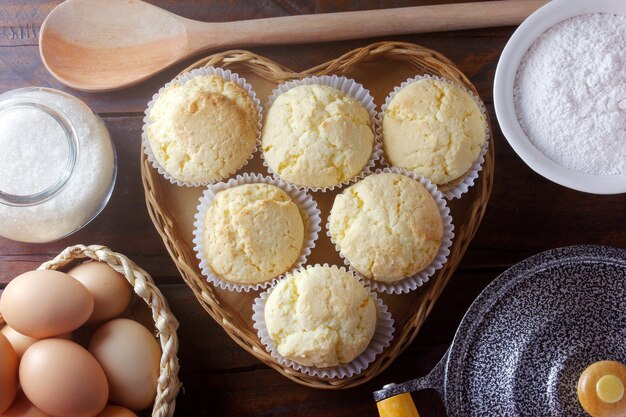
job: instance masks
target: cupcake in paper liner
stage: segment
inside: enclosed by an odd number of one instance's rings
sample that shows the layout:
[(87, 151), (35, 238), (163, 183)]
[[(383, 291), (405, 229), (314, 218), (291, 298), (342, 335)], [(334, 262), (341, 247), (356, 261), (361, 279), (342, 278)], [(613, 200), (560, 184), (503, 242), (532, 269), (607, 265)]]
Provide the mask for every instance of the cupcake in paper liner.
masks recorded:
[(317, 264), (287, 275), (271, 288), (256, 298), (253, 308), (253, 321), (259, 337), (269, 353), (281, 363), (305, 374), (328, 378), (346, 378), (360, 373), (367, 368), (392, 340), (394, 330), (392, 317), (380, 299), (366, 288), (353, 273), (337, 267)]
[(265, 288), (284, 273), (295, 270), (304, 264), (313, 247), (320, 231), (320, 213), (315, 202), (306, 192), (289, 187), (282, 181), (259, 175), (246, 173), (228, 181), (208, 186), (200, 200), (194, 223), (194, 247), (201, 271), (208, 281), (219, 287), (239, 292)]
[(193, 186), (207, 185), (227, 178), (245, 165), (252, 157), (260, 141), (261, 123), (261, 108), (259, 100), (249, 84), (237, 74), (220, 68), (204, 67), (182, 74), (161, 88), (148, 104), (145, 114), (142, 132), (142, 141), (145, 154), (156, 170), (171, 182), (178, 185)]
[(333, 75), (307, 78), (288, 82), (277, 87), (268, 98), (267, 111), (261, 137), (261, 146), (264, 163), (272, 175), (302, 189), (317, 191), (331, 190), (362, 178), (370, 172), (382, 151), (375, 129), (376, 107), (368, 90), (353, 80)]
[(434, 183), (447, 199), (460, 198), (474, 183), (482, 168), (490, 134), (484, 105), (481, 100), (466, 88), (445, 79), (433, 76), (425, 75), (408, 79), (390, 93), (377, 118), (377, 130), (382, 142), (384, 160), (387, 164), (412, 171)]
[(379, 170), (346, 189), (336, 196), (327, 222), (327, 233), (346, 265), (365, 278), (374, 290), (390, 293), (406, 293), (424, 284), (447, 260), (454, 235), (451, 215), (445, 199), (433, 184), (411, 172), (394, 168)]

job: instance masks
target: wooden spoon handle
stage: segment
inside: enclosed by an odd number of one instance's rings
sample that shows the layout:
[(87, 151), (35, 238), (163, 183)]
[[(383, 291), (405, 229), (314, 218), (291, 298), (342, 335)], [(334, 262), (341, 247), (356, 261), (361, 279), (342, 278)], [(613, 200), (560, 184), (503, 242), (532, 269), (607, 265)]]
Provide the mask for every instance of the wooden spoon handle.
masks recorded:
[[(403, 34), (469, 29), (487, 27), (517, 25), (538, 8), (548, 2), (547, 0), (502, 0), (492, 1), (423, 6), (390, 9), (292, 16), (258, 19), (206, 25), (192, 25), (190, 36), (195, 49), (201, 49), (203, 42), (215, 46), (216, 41), (222, 47), (307, 43), (331, 41)], [(216, 36), (216, 25), (221, 26), (220, 31), (221, 36)]]

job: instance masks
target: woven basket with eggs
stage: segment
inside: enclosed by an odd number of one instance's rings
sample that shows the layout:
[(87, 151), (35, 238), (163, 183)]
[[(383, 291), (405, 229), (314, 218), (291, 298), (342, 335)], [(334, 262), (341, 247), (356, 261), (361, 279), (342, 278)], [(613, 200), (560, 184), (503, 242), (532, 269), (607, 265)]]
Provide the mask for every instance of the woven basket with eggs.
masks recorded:
[[(149, 331), (144, 333), (150, 338), (155, 337), (161, 352), (156, 352), (160, 356), (158, 377), (156, 383), (156, 396), (152, 405), (148, 410), (141, 411), (139, 415), (146, 415), (151, 408), (151, 417), (168, 417), (173, 415), (175, 407), (175, 399), (181, 386), (178, 376), (179, 365), (177, 356), (178, 346), (177, 329), (179, 324), (169, 308), (165, 299), (150, 276), (124, 255), (114, 252), (103, 246), (94, 245), (90, 246), (77, 245), (67, 248), (52, 260), (41, 265), (38, 270), (55, 270), (66, 272), (72, 268), (86, 261), (97, 261), (105, 263), (119, 273), (124, 276), (134, 291), (129, 304), (119, 318), (133, 326), (142, 326)], [(87, 326), (83, 326), (72, 333), (72, 337), (77, 343), (82, 344), (101, 329), (94, 331)], [(0, 313), (0, 328), (5, 326), (5, 318)], [(19, 393), (15, 402), (21, 401)], [(8, 322), (10, 316), (5, 312)], [(20, 377), (24, 370), (20, 369)], [(30, 352), (26, 351), (25, 356)]]

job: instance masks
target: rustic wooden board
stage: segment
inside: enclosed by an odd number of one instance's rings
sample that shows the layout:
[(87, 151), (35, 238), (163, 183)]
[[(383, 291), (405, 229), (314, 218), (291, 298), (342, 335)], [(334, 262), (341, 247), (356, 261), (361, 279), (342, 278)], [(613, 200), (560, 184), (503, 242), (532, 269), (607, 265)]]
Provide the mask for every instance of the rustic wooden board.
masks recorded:
[[(46, 86), (62, 89), (78, 96), (103, 116), (112, 134), (120, 159), (120, 176), (109, 205), (97, 219), (76, 234), (59, 242), (43, 245), (22, 244), (0, 238), (0, 287), (18, 274), (49, 260), (63, 248), (78, 243), (101, 243), (127, 255), (151, 273), (181, 322), (180, 332), (183, 391), (179, 396), (176, 415), (188, 417), (213, 416), (378, 416), (370, 392), (391, 381), (398, 382), (424, 374), (436, 363), (445, 351), (464, 312), (479, 291), (508, 266), (539, 251), (575, 243), (603, 244), (626, 248), (626, 195), (602, 196), (574, 192), (547, 181), (530, 170), (515, 154), (499, 131), (491, 102), (493, 77), (499, 55), (514, 28), (504, 28), (401, 36), (388, 39), (368, 39), (333, 43), (255, 48), (251, 50), (297, 71), (319, 64), (348, 51), (381, 40), (412, 41), (445, 54), (468, 76), (488, 106), (494, 129), (496, 160), (494, 189), (483, 221), (457, 270), (415, 339), (404, 353), (378, 377), (360, 387), (334, 392), (309, 389), (295, 384), (264, 365), (233, 342), (194, 299), (193, 293), (183, 282), (146, 213), (140, 176), (140, 146), (141, 114), (150, 96), (186, 65), (181, 65), (145, 83), (128, 90), (107, 94), (85, 94), (64, 87), (45, 71), (38, 54), (37, 34), (45, 15), (62, 0), (1, 0), (0, 5), (0, 92), (27, 86)], [(147, 0), (175, 13), (204, 21), (222, 21), (284, 15), (458, 2), (462, 0), (313, 0), (241, 0), (235, 1), (207, 0)], [(445, 413), (435, 391), (425, 391), (413, 395), (422, 417), (444, 417)]]

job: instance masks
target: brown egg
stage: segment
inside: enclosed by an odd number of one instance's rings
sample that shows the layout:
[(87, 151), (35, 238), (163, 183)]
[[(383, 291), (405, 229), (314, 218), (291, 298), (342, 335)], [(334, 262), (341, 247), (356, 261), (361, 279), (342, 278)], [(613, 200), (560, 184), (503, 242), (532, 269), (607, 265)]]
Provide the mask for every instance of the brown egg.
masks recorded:
[(71, 332), (86, 322), (93, 310), (93, 298), (90, 292), (79, 282), (68, 275), (61, 272), (49, 270), (27, 272), (13, 279), (6, 287), (0, 298), (0, 309), (7, 324), (20, 333), (35, 338), (45, 338)]
[(100, 414), (95, 417), (137, 417), (137, 415), (132, 411), (126, 408), (119, 406), (113, 405), (108, 405)]
[(18, 358), (12, 346), (6, 337), (2, 334), (0, 334), (0, 413), (4, 412), (11, 405), (15, 398), (18, 386)]
[(27, 397), (36, 407), (49, 414), (56, 417), (93, 417), (102, 411), (106, 404), (108, 396), (108, 386), (104, 372), (93, 356), (81, 346), (73, 342), (60, 339), (46, 339), (33, 344), (25, 353), (22, 358), (19, 369), (19, 377), (22, 388)]
[(150, 331), (137, 322), (127, 319), (115, 319), (104, 324), (95, 332), (89, 346), (89, 352), (98, 360), (105, 372), (109, 385), (111, 402), (118, 404), (133, 410), (141, 410), (150, 406), (154, 401), (156, 394), (157, 380), (159, 375), (161, 351), (156, 340)]
[(5, 412), (0, 414), (0, 417), (53, 417), (45, 413), (33, 405), (23, 392), (21, 389), (18, 393), (16, 398), (12, 405)]
[[(22, 334), (13, 329), (9, 325), (5, 325), (0, 331), (9, 341), (13, 347), (19, 359), (22, 357), (24, 352), (33, 344), (42, 339), (33, 338)], [(72, 340), (73, 338), (71, 333), (67, 333), (67, 334), (55, 336), (55, 338), (65, 339), (68, 340)]]
[(91, 293), (94, 298), (94, 309), (87, 323), (90, 324), (98, 323), (115, 318), (124, 312), (130, 301), (132, 292), (131, 287), (129, 283), (124, 276), (116, 271), (105, 262), (87, 262), (74, 267), (66, 273), (73, 277), (83, 284)]
[(0, 331), (9, 341), (13, 347), (19, 359), (21, 358), (26, 349), (39, 340), (22, 334), (18, 332), (8, 325), (5, 325)]

